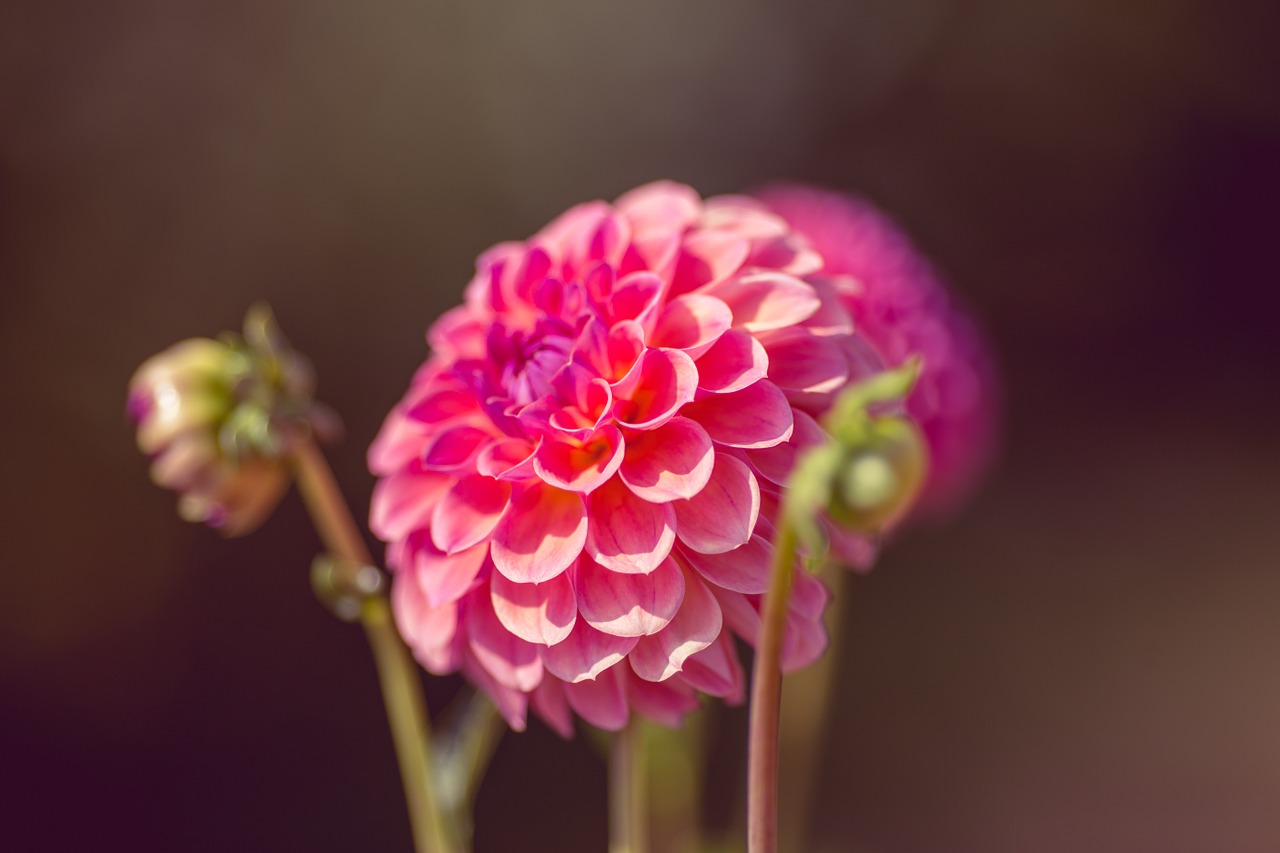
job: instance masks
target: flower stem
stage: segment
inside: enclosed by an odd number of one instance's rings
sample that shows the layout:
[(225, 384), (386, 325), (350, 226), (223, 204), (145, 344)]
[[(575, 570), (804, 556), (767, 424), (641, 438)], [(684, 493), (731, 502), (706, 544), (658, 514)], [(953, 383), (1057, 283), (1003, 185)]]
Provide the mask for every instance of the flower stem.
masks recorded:
[(648, 853), (647, 826), (647, 777), (643, 744), (644, 730), (639, 720), (633, 718), (622, 730), (613, 734), (611, 740), (609, 768), (610, 832), (609, 853)]
[(764, 599), (762, 622), (754, 663), (750, 712), (748, 766), (748, 853), (777, 853), (778, 743), (781, 702), (781, 660), (788, 602), (794, 577), (798, 541), (796, 533), (783, 514), (775, 543), (775, 560), (769, 589)]
[[(388, 602), (384, 594), (376, 593), (364, 598), (359, 615), (373, 653), (399, 765), (417, 853), (455, 853), (459, 848), (449, 836), (432, 790), (430, 774), (431, 761), (429, 724), (416, 669), (394, 627)], [(326, 461), (314, 442), (306, 441), (294, 451), (298, 486), (326, 549), (351, 565), (372, 566), (374, 562)]]

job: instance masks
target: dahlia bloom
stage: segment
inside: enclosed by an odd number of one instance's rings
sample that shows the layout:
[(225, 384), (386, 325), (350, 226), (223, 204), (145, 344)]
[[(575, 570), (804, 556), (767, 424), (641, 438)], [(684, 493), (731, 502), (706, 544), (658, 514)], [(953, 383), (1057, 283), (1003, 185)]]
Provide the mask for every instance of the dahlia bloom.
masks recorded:
[[(844, 385), (884, 366), (875, 349), (855, 334), (846, 281), (826, 275), (822, 256), (763, 203), (744, 197), (701, 198), (689, 187), (663, 182), (631, 191), (612, 205), (597, 201), (572, 208), (526, 242), (499, 244), (481, 256), (463, 305), (444, 314), (427, 332), (432, 351), (368, 452), (370, 469), (380, 477), (371, 505), (371, 528), (388, 543), (387, 562), (395, 574), (392, 599), (400, 631), (424, 667), (437, 674), (460, 671), (490, 695), (513, 728), (523, 728), (529, 707), (567, 737), (574, 713), (604, 729), (619, 729), (632, 711), (671, 726), (696, 706), (698, 692), (739, 701), (744, 679), (731, 636), (754, 643), (760, 622), (760, 597), (768, 585), (781, 491), (800, 451), (827, 441), (816, 419)], [(826, 647), (820, 616), (830, 596), (820, 582), (801, 571), (791, 600), (782, 666), (792, 670), (814, 661)], [(866, 564), (873, 549), (870, 541), (827, 524), (830, 547), (845, 561)]]
[(887, 216), (857, 197), (799, 185), (775, 185), (758, 192), (758, 197), (791, 225), (824, 260), (823, 273), (841, 280), (842, 302), (860, 336), (887, 366), (898, 366), (914, 355), (923, 358), (923, 368), (906, 403), (906, 412), (920, 427), (928, 443), (930, 462), (926, 484), (916, 511), (940, 513), (956, 506), (969, 493), (989, 463), (995, 443), (998, 388), (989, 347), (967, 313), (952, 299), (935, 270)]

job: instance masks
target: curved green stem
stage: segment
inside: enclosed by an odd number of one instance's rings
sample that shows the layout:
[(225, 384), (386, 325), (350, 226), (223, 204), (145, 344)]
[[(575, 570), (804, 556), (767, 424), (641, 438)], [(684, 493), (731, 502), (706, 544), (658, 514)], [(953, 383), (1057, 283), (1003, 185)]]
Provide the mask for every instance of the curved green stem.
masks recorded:
[(647, 825), (647, 777), (643, 744), (644, 730), (639, 720), (633, 718), (622, 730), (611, 736), (609, 767), (610, 842), (609, 853), (648, 853)]
[(777, 853), (778, 740), (781, 703), (781, 660), (788, 602), (794, 577), (798, 540), (793, 528), (783, 512), (775, 543), (775, 560), (769, 589), (764, 599), (762, 621), (754, 663), (750, 712), (748, 765), (748, 850), (752, 853)]
[[(456, 853), (459, 848), (448, 834), (432, 789), (430, 775), (431, 758), (429, 725), (417, 671), (394, 627), (388, 601), (382, 593), (365, 596), (359, 615), (373, 652), (402, 779), (417, 853)], [(375, 564), (325, 459), (313, 442), (307, 441), (294, 451), (298, 486), (322, 540), (331, 553), (355, 566), (371, 566)]]

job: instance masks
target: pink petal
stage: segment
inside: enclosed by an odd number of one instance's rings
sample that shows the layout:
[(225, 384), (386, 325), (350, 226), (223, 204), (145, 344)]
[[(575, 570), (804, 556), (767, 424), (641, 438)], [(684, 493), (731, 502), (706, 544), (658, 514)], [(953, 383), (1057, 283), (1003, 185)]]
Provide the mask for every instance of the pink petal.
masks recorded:
[(721, 282), (738, 272), (749, 255), (750, 246), (748, 241), (734, 234), (710, 231), (698, 231), (686, 238), (676, 264), (671, 290), (672, 294), (676, 295)]
[(823, 582), (805, 570), (796, 572), (788, 607), (807, 619), (820, 621), (827, 606), (831, 599), (831, 593)]
[(620, 478), (636, 496), (651, 503), (661, 503), (692, 496), (700, 492), (710, 478), (714, 460), (712, 441), (706, 431), (693, 420), (677, 416), (656, 429), (632, 434), (627, 443), (626, 454), (619, 471)]
[(772, 574), (774, 554), (773, 545), (760, 535), (752, 535), (748, 542), (732, 550), (714, 554), (706, 554), (691, 550), (681, 552), (687, 561), (704, 579), (719, 587), (746, 594), (759, 594), (767, 591)]
[(566, 569), (581, 552), (587, 533), (587, 516), (585, 503), (580, 495), (539, 483), (530, 485), (515, 498), (493, 534), (491, 555), (497, 570), (515, 583), (538, 583), (551, 579)]
[(583, 440), (567, 437), (549, 436), (542, 441), (534, 457), (533, 469), (544, 482), (562, 489), (584, 493), (591, 493), (613, 476), (623, 462), (625, 449), (622, 433), (613, 425), (606, 425), (591, 433)]
[(659, 317), (651, 342), (653, 346), (681, 349), (695, 359), (704, 353), (731, 327), (733, 316), (728, 306), (722, 301), (714, 297), (689, 293), (669, 301)]
[(811, 285), (795, 277), (781, 273), (762, 272), (744, 276), (710, 287), (704, 292), (721, 298), (732, 310), (734, 327), (753, 332), (784, 328), (802, 323), (816, 313), (821, 306), (821, 301)]
[(647, 327), (658, 307), (665, 289), (665, 285), (661, 278), (651, 272), (636, 272), (625, 277), (618, 282), (608, 301), (608, 318), (610, 325), (623, 321), (634, 320), (643, 327)]
[(429, 606), (436, 607), (458, 600), (470, 590), (484, 565), (489, 549), (488, 542), (481, 542), (468, 549), (449, 555), (434, 548), (430, 542), (422, 542), (414, 553), (414, 574)]
[(828, 439), (827, 434), (815, 420), (803, 411), (793, 408), (794, 427), (792, 436), (788, 441), (766, 448), (746, 450), (748, 459), (757, 472), (769, 481), (781, 486), (785, 486), (795, 465), (800, 451), (824, 444)]
[(707, 694), (722, 698), (732, 704), (743, 702), (745, 689), (745, 679), (743, 669), (730, 634), (722, 633), (712, 645), (688, 658), (682, 670), (681, 679), (694, 688)]
[(565, 684), (565, 692), (569, 704), (587, 722), (605, 731), (618, 731), (626, 725), (630, 713), (627, 701), (625, 671), (614, 669), (602, 673), (598, 679)]
[(410, 467), (397, 471), (378, 481), (372, 494), (370, 514), (370, 529), (380, 540), (391, 541), (404, 538), (412, 531), (427, 526), (435, 507), (453, 482), (453, 478), (421, 470), (414, 462)]
[(713, 395), (686, 406), (682, 414), (699, 422), (714, 441), (734, 447), (749, 448), (769, 447), (788, 440), (793, 432), (792, 408), (783, 393), (768, 380), (762, 380), (744, 389), (730, 393)]
[(711, 590), (721, 608), (724, 624), (750, 645), (755, 646), (760, 628), (761, 618), (752, 597), (713, 586)]
[(538, 647), (512, 634), (504, 627), (495, 614), (490, 595), (481, 593), (468, 599), (465, 619), (470, 650), (476, 659), (499, 684), (525, 693), (536, 687), (543, 677), (543, 666)]
[(727, 454), (717, 452), (711, 478), (706, 487), (694, 498), (673, 502), (677, 523), (677, 536), (688, 549), (706, 554), (718, 554), (731, 550), (749, 542), (760, 511), (760, 491), (754, 476), (746, 464)]
[(565, 691), (565, 684), (557, 678), (544, 678), (537, 688), (529, 694), (529, 702), (533, 709), (548, 726), (565, 740), (570, 739), (573, 734), (573, 722)]
[(622, 637), (637, 637), (656, 633), (664, 628), (673, 618), (683, 599), (685, 586), (683, 574), (672, 559), (665, 560), (653, 571), (647, 574), (620, 573), (607, 569), (586, 558), (581, 558), (574, 572), (578, 608), (588, 624), (600, 631)]
[(533, 460), (535, 446), (521, 439), (501, 439), (489, 444), (476, 456), (476, 469), (480, 474), (506, 481), (516, 482), (534, 477)]
[(811, 665), (819, 659), (826, 650), (828, 638), (823, 621), (798, 614), (793, 610), (788, 613), (786, 630), (783, 642), (781, 668), (784, 673), (794, 672)]
[(596, 678), (623, 659), (636, 646), (637, 638), (627, 638), (601, 632), (592, 627), (583, 619), (578, 619), (566, 639), (556, 645), (540, 649), (543, 662), (548, 672), (567, 682), (575, 683)]
[(457, 605), (452, 603), (436, 608), (430, 607), (414, 578), (402, 572), (394, 578), (391, 596), (392, 609), (397, 628), (418, 661), (430, 672), (441, 675), (453, 672), (458, 666), (457, 646), (454, 641), (457, 629)]
[(378, 476), (392, 475), (410, 462), (418, 459), (427, 440), (425, 426), (408, 418), (398, 406), (390, 412), (367, 453), (367, 463), (371, 472)]
[(514, 731), (521, 732), (525, 730), (527, 721), (528, 696), (525, 692), (499, 683), (490, 674), (477, 660), (473, 654), (463, 656), (462, 665), (463, 673), (467, 679), (486, 694), (492, 701), (503, 718)]
[(406, 416), (425, 425), (434, 426), (478, 411), (478, 405), (473, 393), (459, 389), (445, 387), (413, 403), (406, 411)]
[(878, 556), (879, 544), (875, 538), (855, 533), (824, 519), (824, 526), (832, 553), (849, 568), (859, 572), (864, 572), (870, 569)]
[(433, 512), (431, 522), (431, 539), (438, 549), (451, 554), (468, 548), (488, 538), (509, 504), (511, 486), (488, 477), (474, 475), (460, 478), (443, 496)]
[(570, 633), (577, 617), (577, 604), (568, 573), (563, 573), (541, 584), (515, 584), (499, 573), (493, 573), (490, 584), (492, 605), (498, 619), (508, 631), (526, 642), (550, 646), (563, 641)]
[(660, 633), (640, 638), (628, 658), (634, 672), (643, 679), (650, 681), (663, 681), (680, 671), (687, 657), (706, 648), (719, 636), (722, 625), (721, 611), (714, 597), (703, 582), (693, 574), (687, 574), (685, 580), (685, 595), (678, 611), (669, 624)]
[(769, 362), (768, 378), (782, 389), (818, 394), (832, 392), (844, 386), (850, 378), (848, 361), (841, 346), (836, 340), (815, 335), (801, 326), (771, 334), (764, 343)]
[(723, 334), (708, 351), (699, 358), (696, 364), (699, 376), (699, 389), (716, 393), (730, 393), (747, 387), (766, 377), (769, 367), (768, 356), (764, 347), (755, 337), (744, 331), (731, 329)]
[(637, 235), (657, 231), (665, 232), (682, 230), (692, 224), (700, 213), (702, 201), (697, 191), (688, 186), (669, 181), (658, 181), (630, 190), (615, 201), (614, 207), (628, 219)]
[(675, 540), (675, 515), (670, 504), (653, 504), (633, 494), (620, 479), (615, 478), (591, 494), (588, 500), (588, 515), (590, 520), (584, 549), (601, 565), (619, 572), (646, 573), (654, 570), (668, 555)]
[(674, 679), (661, 683), (647, 681), (630, 675), (627, 679), (627, 695), (631, 706), (638, 713), (665, 726), (676, 728), (682, 724), (686, 715), (698, 709), (700, 705), (698, 698), (690, 688), (679, 679)]
[(669, 421), (681, 407), (693, 401), (698, 381), (697, 370), (691, 358), (680, 350), (648, 349), (626, 375), (612, 387), (615, 398), (614, 413), (620, 425), (634, 429), (652, 429)]
[(466, 467), (490, 438), (489, 434), (475, 426), (463, 425), (439, 432), (423, 451), (422, 458), (423, 467), (428, 470), (444, 472), (454, 472)]

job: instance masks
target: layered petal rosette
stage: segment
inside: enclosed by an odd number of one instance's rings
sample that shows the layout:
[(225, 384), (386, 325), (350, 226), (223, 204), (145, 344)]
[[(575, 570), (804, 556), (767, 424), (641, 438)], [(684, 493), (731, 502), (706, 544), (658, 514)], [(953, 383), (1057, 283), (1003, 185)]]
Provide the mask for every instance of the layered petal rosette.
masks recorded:
[(930, 471), (917, 511), (943, 512), (957, 505), (975, 484), (991, 460), (997, 432), (998, 389), (991, 350), (973, 320), (949, 292), (931, 264), (888, 217), (862, 198), (800, 185), (776, 185), (759, 192), (759, 197), (787, 221), (824, 259), (824, 272), (836, 285), (859, 334), (888, 366), (898, 366), (914, 355), (922, 357), (923, 367), (905, 409), (921, 428), (929, 445)]
[[(490, 694), (513, 728), (523, 728), (529, 706), (561, 734), (570, 734), (573, 713), (604, 729), (619, 729), (632, 712), (675, 726), (701, 693), (737, 701), (743, 694), (743, 675), (732, 637), (754, 643), (760, 622), (760, 597), (768, 583), (781, 490), (800, 451), (827, 438), (816, 420), (846, 383), (882, 367), (878, 350), (856, 334), (843, 280), (824, 274), (824, 259), (777, 214), (746, 196), (704, 199), (686, 186), (662, 182), (632, 191), (613, 203), (595, 202), (572, 208), (526, 242), (499, 244), (481, 256), (463, 305), (444, 314), (427, 333), (432, 352), (369, 450), (369, 465), (377, 477), (370, 526), (387, 544), (397, 622), (420, 662), (433, 673), (461, 672)], [(802, 571), (791, 604), (783, 667), (794, 669), (816, 660), (827, 643), (820, 617), (829, 597), (822, 584)], [(868, 542), (833, 531), (832, 546), (847, 560), (869, 560)]]

